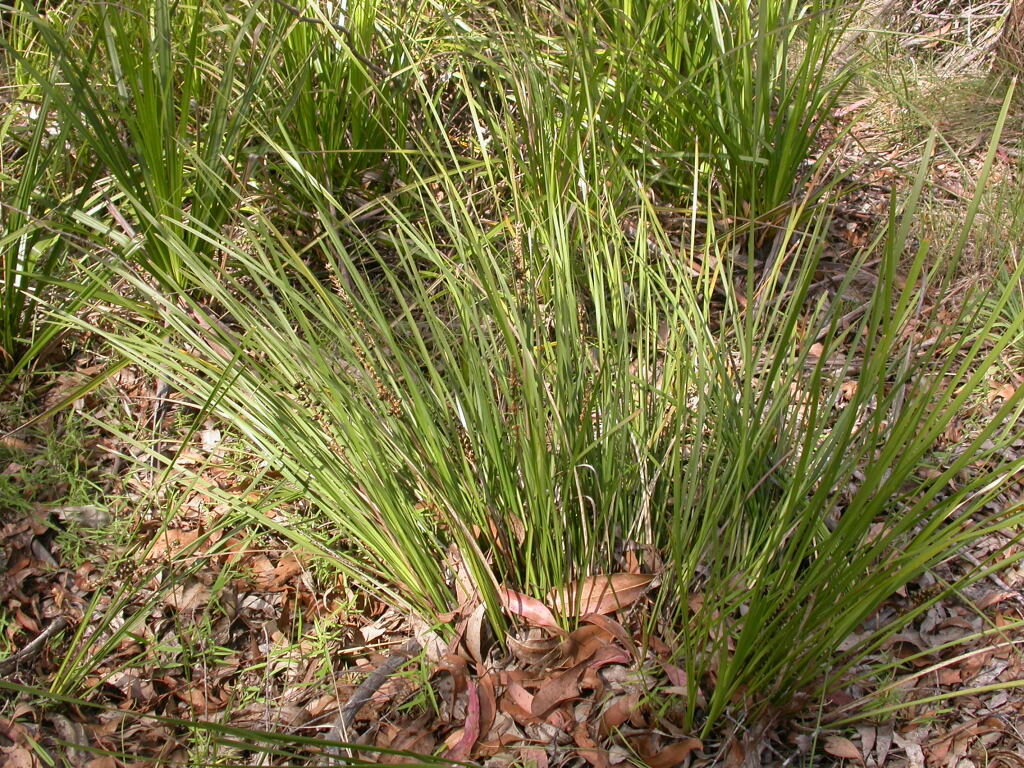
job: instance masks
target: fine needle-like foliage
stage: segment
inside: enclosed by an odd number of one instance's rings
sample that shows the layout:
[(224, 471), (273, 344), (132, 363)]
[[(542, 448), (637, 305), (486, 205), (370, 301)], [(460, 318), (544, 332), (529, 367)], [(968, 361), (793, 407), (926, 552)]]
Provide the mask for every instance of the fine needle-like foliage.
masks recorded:
[[(194, 250), (203, 250), (206, 241), (189, 236), (182, 219), (186, 213), (214, 228), (224, 223), (237, 194), (232, 194), (243, 157), (244, 127), (254, 91), (268, 58), (250, 58), (244, 76), (236, 77), (241, 51), (251, 43), (258, 19), (253, 8), (233, 27), (214, 24), (223, 9), (215, 5), (184, 5), (161, 0), (150, 4), (117, 8), (101, 3), (80, 4), (61, 13), (42, 16), (31, 7), (9, 11), (34, 30), (50, 62), (46, 69), (16, 49), (10, 52), (43, 92), (63, 129), (96, 166), (96, 175), (108, 177), (114, 191), (106, 206), (115, 211), (116, 228), (133, 237), (137, 229), (145, 239), (132, 255), (162, 286), (173, 289), (188, 284), (180, 263), (156, 232), (171, 228)], [(247, 84), (236, 89), (238, 79)]]
[[(461, 172), (440, 172), (406, 188), (403, 209), (385, 200), (388, 226), (364, 232), (334, 217), (342, 205), (282, 146), (280, 160), (316, 204), (321, 236), (300, 251), (258, 214), (238, 223), (246, 234), (229, 242), (197, 223), (188, 233), (229, 254), (229, 270), (207, 270), (183, 239), (164, 243), (198, 279), (204, 300), (168, 299), (125, 271), (159, 323), (122, 325), (110, 342), (237, 426), (312, 504), (310, 517), (295, 517), (283, 529), (299, 543), (337, 561), (358, 583), (418, 614), (435, 617), (481, 599), (496, 629), (509, 627), (502, 600), (507, 588), (545, 601), (570, 624), (578, 608), (553, 596), (590, 576), (621, 571), (629, 550), (657, 577), (645, 630), (673, 638), (688, 676), (690, 721), (710, 731), (731, 708), (751, 717), (833, 680), (909, 617), (897, 617), (848, 649), (843, 644), (892, 592), (992, 530), (1020, 521), (1021, 511), (984, 512), (984, 504), (1023, 464), (993, 462), (1024, 402), (1015, 394), (939, 477), (916, 475), (932, 446), (1010, 338), (988, 347), (942, 331), (937, 343), (922, 346), (913, 331), (929, 323), (923, 308), (927, 248), (919, 248), (903, 281), (896, 280), (923, 175), (904, 211), (862, 259), (880, 259), (879, 285), (860, 312), (851, 312), (846, 283), (830, 294), (814, 286), (825, 218), (792, 212), (775, 237), (772, 260), (761, 269), (750, 253), (724, 252), (714, 229), (694, 214), (689, 243), (673, 244), (642, 195), (612, 201), (605, 191), (616, 166), (608, 155), (556, 190), (527, 173), (516, 183), (485, 159), (486, 170), (514, 190), (502, 220), (483, 226), (475, 198), (461, 195)], [(986, 467), (968, 485), (952, 491), (950, 479), (969, 465)], [(638, 236), (629, 238), (619, 223), (627, 209), (636, 215)]]
[[(777, 715), (880, 669), (862, 665), (916, 614), (877, 616), (891, 595), (982, 537), (1024, 523), (1024, 508), (986, 506), (1024, 464), (1003, 454), (1024, 409), (1024, 387), (1006, 396), (990, 423), (979, 425), (940, 472), (922, 472), (935, 445), (1024, 326), (1014, 307), (1024, 265), (1009, 269), (998, 291), (940, 326), (928, 290), (947, 276), (911, 230), (925, 186), (932, 141), (906, 197), (892, 196), (887, 224), (835, 280), (820, 278), (830, 221), (811, 156), (818, 129), (849, 76), (824, 67), (844, 29), (833, 2), (580, 2), (566, 8), (444, 10), (427, 3), (405, 24), (383, 2), (194, 4), (138, 0), (122, 11), (91, 2), (53, 16), (18, 11), (43, 44), (30, 55), (11, 51), (93, 170), (71, 217), (90, 230), (95, 249), (79, 266), (116, 312), (73, 321), (180, 393), (181, 404), (230, 423), (293, 503), (254, 517), (390, 605), (444, 628), (481, 605), (499, 644), (532, 620), (554, 634), (573, 627), (585, 612), (587, 580), (624, 574), (644, 580), (626, 623), (638, 636), (676, 650), (688, 729), (708, 735), (728, 722)], [(5, 294), (27, 297), (21, 278), (49, 271), (44, 238), (26, 215), (3, 236)], [(110, 652), (122, 635), (104, 618), (102, 634), (80, 632), (52, 687), (59, 697), (75, 692), (91, 659)], [(15, 192), (26, 211), (54, 150), (36, 127)], [(1013, 93), (1008, 94), (951, 264), (965, 249)], [(19, 326), (3, 339), (24, 337), (25, 307), (12, 305)]]
[[(614, 2), (583, 2), (571, 38), (582, 50), (595, 51), (593, 67), (607, 75), (603, 88), (611, 94), (598, 118), (622, 132), (623, 152), (636, 151), (638, 136), (647, 136), (647, 143), (640, 143), (660, 182), (688, 189), (695, 179), (714, 179), (715, 202), (736, 215), (776, 223), (805, 197), (804, 187), (812, 183), (817, 162), (812, 157), (819, 131), (854, 72), (852, 63), (837, 68), (829, 61), (858, 3), (838, 3), (833, 0), (768, 0), (695, 3), (658, 0), (615, 0)], [(580, 56), (574, 49), (567, 58)]]
[[(270, 4), (269, 17), (280, 34), (275, 44), (281, 51), (261, 85), (266, 91), (258, 101), (259, 121), (267, 131), (279, 127), (318, 180), (330, 189), (340, 190), (363, 183), (362, 173), (380, 168), (387, 152), (401, 151), (411, 114), (409, 101), (405, 96), (407, 65), (402, 48), (378, 32), (392, 26), (375, 0), (358, 0), (326, 13), (317, 3), (308, 3), (300, 16), (290, 4)], [(367, 57), (374, 54), (388, 67), (385, 71)]]
[[(25, 118), (23, 111), (11, 109), (0, 124), (0, 148), (11, 153), (15, 159), (0, 170), (0, 371), (8, 381), (35, 362), (65, 327), (59, 323), (48, 322), (37, 308), (42, 304), (59, 303), (66, 311), (74, 311), (88, 297), (80, 292), (68, 292), (56, 287), (71, 277), (68, 260), (77, 242), (71, 215), (95, 204), (91, 184), (95, 179), (86, 174), (79, 178), (81, 171), (74, 159), (65, 158), (63, 153), (68, 131), (54, 123), (50, 100), (44, 96)], [(68, 184), (71, 180), (81, 181), (81, 185)]]

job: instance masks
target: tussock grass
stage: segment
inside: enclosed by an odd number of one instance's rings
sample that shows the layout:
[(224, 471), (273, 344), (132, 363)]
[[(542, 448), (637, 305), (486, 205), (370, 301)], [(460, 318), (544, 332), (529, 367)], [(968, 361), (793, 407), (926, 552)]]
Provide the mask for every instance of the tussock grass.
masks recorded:
[[(905, 203), (893, 199), (888, 224), (836, 285), (819, 280), (829, 213), (810, 147), (851, 72), (824, 67), (844, 32), (837, 6), (829, 2), (579, 3), (566, 10), (540, 5), (529, 15), (420, 6), (404, 23), (380, 2), (351, 3), (341, 23), (316, 3), (302, 21), (280, 3), (181, 7), (140, 0), (122, 14), (88, 2), (56, 20), (24, 12), (49, 53), (48, 67), (19, 57), (81, 154), (91, 159), (94, 205), (76, 211), (98, 249), (79, 264), (85, 285), (122, 309), (97, 325), (65, 316), (238, 430), (305, 507), (275, 529), (389, 604), (431, 621), (481, 603), (500, 639), (519, 629), (501, 596), (511, 590), (553, 603), (552, 592), (576, 594), (557, 610), (563, 627), (578, 622), (581, 581), (637, 566), (658, 579), (634, 620), (640, 639), (663, 638), (687, 673), (687, 726), (708, 736), (732, 717), (751, 722), (846, 684), (881, 645), (929, 604), (851, 638), (894, 592), (990, 532), (1019, 525), (1024, 509), (985, 506), (1024, 462), (1000, 458), (1024, 406), (1020, 388), (941, 473), (919, 474), (933, 445), (1024, 325), (1010, 313), (1021, 266), (976, 314), (939, 328), (924, 299), (946, 270), (910, 238), (935, 140), (931, 138)], [(850, 287), (865, 265), (876, 264), (877, 284), (865, 302)], [(978, 184), (983, 189), (1011, 102), (1007, 94)], [(986, 468), (953, 493), (949, 479), (976, 461)], [(54, 690), (69, 694), (78, 680), (67, 667)], [(963, 225), (968, 233), (979, 209), (974, 197)], [(955, 259), (965, 249), (966, 233), (949, 244)], [(72, 665), (104, 649), (84, 646)], [(103, 34), (83, 38), (86, 20)]]

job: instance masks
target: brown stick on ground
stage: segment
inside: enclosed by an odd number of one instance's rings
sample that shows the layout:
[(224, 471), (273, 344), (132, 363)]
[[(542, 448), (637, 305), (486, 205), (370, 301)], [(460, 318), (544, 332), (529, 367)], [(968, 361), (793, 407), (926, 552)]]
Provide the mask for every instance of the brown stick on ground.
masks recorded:
[[(326, 741), (350, 743), (350, 732), (358, 713), (388, 679), (395, 673), (413, 656), (417, 655), (423, 649), (415, 639), (410, 639), (364, 680), (354, 691), (339, 713), (326, 737)], [(354, 758), (353, 750), (329, 745), (325, 750), (325, 759), (321, 761), (321, 765), (331, 765), (336, 758), (342, 760)]]
[(20, 650), (8, 657), (0, 660), (0, 674), (6, 675), (20, 663), (28, 660), (36, 655), (51, 637), (68, 626), (68, 620), (62, 616), (55, 619), (33, 640)]

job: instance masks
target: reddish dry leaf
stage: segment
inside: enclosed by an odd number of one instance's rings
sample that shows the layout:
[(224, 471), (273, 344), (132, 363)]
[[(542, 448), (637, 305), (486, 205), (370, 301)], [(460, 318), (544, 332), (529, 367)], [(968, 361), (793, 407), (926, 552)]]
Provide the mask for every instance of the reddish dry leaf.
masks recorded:
[(742, 743), (734, 736), (731, 740), (726, 752), (724, 764), (725, 768), (741, 768), (744, 764), (746, 757), (746, 751)]
[(863, 757), (859, 748), (853, 742), (846, 738), (839, 736), (831, 736), (826, 739), (824, 746), (824, 750), (831, 755), (845, 759), (863, 762)]
[(447, 653), (438, 661), (435, 672), (447, 672), (451, 674), (455, 682), (456, 690), (460, 692), (466, 688), (466, 682), (469, 674), (468, 665), (465, 659), (453, 653)]
[(977, 603), (977, 607), (982, 610), (1007, 600), (1014, 599), (1018, 596), (1016, 593), (1007, 591), (992, 591), (983, 596)]
[[(148, 556), (149, 561), (172, 557), (194, 544), (200, 535), (199, 529), (185, 530), (174, 528), (168, 528), (157, 537)], [(252, 569), (258, 573), (258, 569)]]
[(568, 705), (563, 705), (552, 710), (545, 719), (544, 722), (560, 731), (568, 732), (575, 724), (575, 719), (569, 709)]
[(480, 734), (485, 735), (489, 733), (494, 724), (497, 711), (496, 697), (494, 676), (489, 673), (482, 673), (482, 670), (478, 669), (478, 678), (480, 706)]
[(550, 657), (559, 645), (559, 640), (554, 638), (518, 640), (509, 635), (506, 640), (510, 651), (519, 661), (527, 665), (538, 664)]
[(588, 660), (602, 647), (610, 643), (613, 637), (605, 628), (590, 624), (581, 627), (574, 631), (560, 644), (559, 651), (564, 663), (573, 666)]
[(291, 580), (303, 570), (303, 564), (293, 555), (289, 554), (282, 558), (274, 568), (273, 573), (273, 577), (270, 585), (271, 591), (278, 591), (284, 589)]
[(963, 682), (960, 670), (948, 668), (944, 668), (938, 672), (938, 684), (946, 686), (958, 685)]
[(32, 634), (39, 634), (40, 630), (37, 622), (26, 614), (19, 608), (17, 608), (14, 615), (15, 622), (20, 628)]
[(629, 649), (635, 647), (631, 637), (625, 630), (620, 623), (607, 616), (596, 614), (588, 614), (581, 617), (581, 621), (598, 626), (602, 628), (618, 641), (621, 647)]
[(590, 736), (588, 727), (585, 721), (577, 724), (573, 732), (574, 741), (577, 747), (577, 754), (589, 763), (594, 768), (609, 768), (610, 764), (607, 750), (600, 749), (594, 739)]
[(552, 612), (548, 607), (536, 599), (504, 587), (500, 587), (497, 592), (504, 608), (510, 613), (521, 617), (531, 624), (536, 626), (550, 628), (562, 633), (563, 631), (558, 625)]
[(929, 745), (927, 752), (929, 763), (934, 764), (938, 764), (944, 761), (949, 753), (953, 745), (953, 737), (946, 737), (935, 743)]
[(4, 761), (3, 764), (6, 768), (34, 768), (38, 765), (31, 751), (21, 746), (14, 746), (1, 753)]
[(600, 701), (604, 690), (604, 681), (598, 671), (591, 666), (587, 666), (581, 679), (580, 684), (580, 689), (593, 692), (590, 698), (594, 701)]
[(522, 726), (526, 726), (537, 723), (540, 720), (531, 714), (529, 710), (524, 709), (508, 698), (502, 698), (499, 702), (499, 708), (501, 712), (509, 717), (516, 723)]
[(611, 664), (628, 664), (630, 660), (630, 656), (627, 652), (616, 646), (608, 645), (599, 649), (587, 663), (590, 668), (598, 669)]
[(650, 647), (652, 651), (660, 657), (664, 658), (671, 656), (671, 649), (659, 638), (657, 636), (650, 638)]
[(530, 711), (536, 717), (541, 717), (561, 703), (577, 697), (579, 693), (579, 680), (583, 671), (583, 666), (579, 665), (551, 678), (543, 684), (533, 699)]
[(999, 387), (993, 387), (987, 397), (987, 402), (990, 404), (997, 399), (1010, 400), (1016, 393), (1016, 388), (1010, 382)]
[(521, 747), (518, 751), (521, 764), (526, 765), (532, 764), (537, 768), (549, 768), (550, 763), (548, 755), (545, 749), (538, 747)]
[(654, 756), (646, 761), (649, 768), (674, 768), (682, 764), (693, 751), (703, 749), (701, 740), (694, 738), (688, 738), (683, 741), (668, 746), (662, 749)]
[(633, 693), (626, 695), (622, 695), (615, 699), (602, 715), (601, 720), (601, 735), (607, 735), (626, 722), (637, 708), (639, 703), (639, 693)]
[(269, 588), (273, 583), (273, 577), (274, 567), (269, 557), (264, 554), (260, 553), (252, 556), (246, 564), (253, 574), (254, 582), (262, 588)]
[(525, 684), (529, 682), (530, 677), (525, 670), (519, 669), (512, 669), (506, 670), (498, 669), (493, 672), (496, 686), (508, 686), (514, 683)]
[(685, 670), (677, 666), (667, 663), (662, 665), (665, 672), (672, 685), (681, 688), (686, 688), (688, 683), (688, 678)]
[(572, 583), (560, 589), (553, 590), (549, 595), (549, 601), (564, 615), (611, 614), (632, 604), (648, 589), (653, 579), (652, 575), (625, 573), (593, 576), (580, 583)]
[(532, 711), (533, 700), (534, 696), (527, 691), (519, 682), (511, 682), (506, 689), (506, 698), (518, 707), (527, 712)]
[(462, 738), (447, 754), (448, 758), (455, 761), (462, 761), (468, 758), (480, 734), (480, 700), (476, 683), (469, 680), (467, 690), (467, 711)]

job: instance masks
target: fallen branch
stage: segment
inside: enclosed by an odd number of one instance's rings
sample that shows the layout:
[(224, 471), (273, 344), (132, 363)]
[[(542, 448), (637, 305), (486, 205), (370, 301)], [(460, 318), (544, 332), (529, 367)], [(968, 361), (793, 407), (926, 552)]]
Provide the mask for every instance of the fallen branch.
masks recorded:
[(55, 619), (33, 640), (24, 647), (10, 656), (0, 660), (0, 675), (7, 675), (16, 668), (19, 664), (32, 658), (39, 653), (50, 638), (67, 627), (69, 622), (62, 616)]
[[(327, 741), (350, 743), (350, 732), (358, 713), (371, 699), (387, 680), (395, 673), (413, 656), (417, 655), (422, 649), (420, 644), (414, 639), (410, 639), (364, 680), (354, 691), (339, 713), (327, 735)], [(352, 750), (334, 746), (330, 746), (325, 749), (326, 758), (353, 759)], [(321, 762), (321, 766), (334, 761), (329, 759)]]

